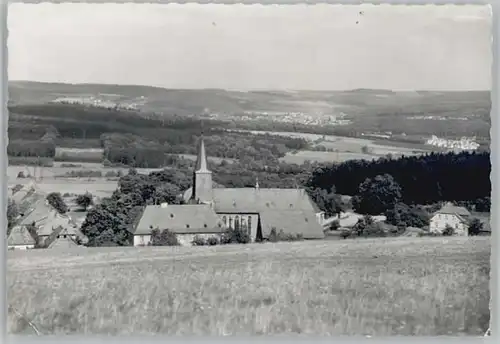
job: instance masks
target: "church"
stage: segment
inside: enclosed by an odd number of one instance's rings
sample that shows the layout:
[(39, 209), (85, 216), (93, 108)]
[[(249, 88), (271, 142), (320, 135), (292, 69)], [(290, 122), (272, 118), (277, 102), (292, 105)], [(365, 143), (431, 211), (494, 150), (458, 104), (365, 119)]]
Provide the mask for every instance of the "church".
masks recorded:
[(162, 230), (167, 229), (177, 234), (177, 238), (182, 245), (190, 245), (196, 235), (207, 239), (212, 236), (219, 237), (227, 228), (240, 229), (248, 232), (252, 241), (266, 239), (273, 229), (295, 235), (300, 234), (305, 239), (320, 239), (324, 238), (322, 223), (324, 219), (324, 214), (312, 200), (304, 189), (298, 189), (260, 188), (257, 180), (254, 188), (218, 188), (213, 186), (212, 173), (208, 167), (207, 158), (203, 138), (200, 138), (197, 159), (193, 175), (193, 184), (183, 195), (185, 204), (179, 205), (164, 204), (147, 206), (134, 230), (134, 246), (146, 246), (149, 242), (152, 229)]

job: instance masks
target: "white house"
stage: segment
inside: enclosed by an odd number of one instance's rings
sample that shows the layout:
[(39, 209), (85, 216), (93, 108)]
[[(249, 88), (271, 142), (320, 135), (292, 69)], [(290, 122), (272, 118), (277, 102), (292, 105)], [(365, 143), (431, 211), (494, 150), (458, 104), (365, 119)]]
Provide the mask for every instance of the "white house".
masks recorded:
[(444, 230), (447, 226), (451, 226), (455, 230), (455, 235), (462, 236), (468, 236), (468, 222), (471, 214), (468, 210), (463, 207), (456, 206), (451, 203), (447, 203), (439, 210), (433, 215), (430, 221), (429, 229), (431, 233), (435, 233), (442, 234)]

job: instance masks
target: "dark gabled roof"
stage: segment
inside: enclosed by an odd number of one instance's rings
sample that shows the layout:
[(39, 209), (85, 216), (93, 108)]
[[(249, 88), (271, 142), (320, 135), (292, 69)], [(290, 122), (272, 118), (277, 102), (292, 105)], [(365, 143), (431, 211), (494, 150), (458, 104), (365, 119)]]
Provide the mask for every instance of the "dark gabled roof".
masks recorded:
[(471, 215), (469, 211), (465, 208), (464, 207), (456, 206), (451, 203), (448, 202), (439, 210), (435, 213), (446, 214), (453, 214), (461, 216), (469, 216)]
[(153, 229), (157, 228), (161, 230), (167, 229), (175, 233), (182, 234), (213, 233), (221, 233), (224, 229), (222, 222), (212, 208), (209, 205), (201, 204), (199, 205), (168, 205), (165, 207), (158, 205), (151, 205), (146, 207), (137, 225), (133, 234), (138, 235), (149, 235)]
[[(311, 211), (319, 214), (320, 210), (312, 200), (304, 189), (290, 189), (268, 188), (213, 188), (214, 209), (218, 213), (258, 213), (271, 210), (294, 210)], [(184, 194), (185, 199), (189, 199), (191, 195), (190, 188)]]
[(280, 210), (278, 211), (264, 211), (260, 213), (261, 226), (263, 238), (267, 238), (274, 227), (278, 233), (281, 229), (286, 234), (292, 234), (294, 235), (301, 234), (304, 239), (323, 239), (325, 236), (322, 226), (317, 221), (314, 212), (306, 211)]
[(35, 240), (31, 234), (29, 232), (25, 226), (15, 226), (12, 230), (8, 238), (7, 242), (8, 246), (34, 245), (36, 244)]

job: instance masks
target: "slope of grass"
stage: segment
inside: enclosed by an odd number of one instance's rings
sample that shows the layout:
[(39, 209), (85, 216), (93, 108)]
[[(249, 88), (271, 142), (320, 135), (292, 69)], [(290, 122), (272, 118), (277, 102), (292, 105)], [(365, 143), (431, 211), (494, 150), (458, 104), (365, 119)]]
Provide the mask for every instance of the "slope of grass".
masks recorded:
[[(400, 238), (392, 239), (325, 241), (250, 245), (246, 246), (82, 249), (65, 252), (42, 250), (23, 252), (9, 252), (7, 282), (9, 304), (28, 319), (44, 334), (162, 334), (196, 335), (271, 334), (297, 333), (319, 335), (482, 335), (489, 325), (489, 275), (490, 247), (489, 238)], [(9, 333), (27, 332), (26, 326), (9, 318)]]

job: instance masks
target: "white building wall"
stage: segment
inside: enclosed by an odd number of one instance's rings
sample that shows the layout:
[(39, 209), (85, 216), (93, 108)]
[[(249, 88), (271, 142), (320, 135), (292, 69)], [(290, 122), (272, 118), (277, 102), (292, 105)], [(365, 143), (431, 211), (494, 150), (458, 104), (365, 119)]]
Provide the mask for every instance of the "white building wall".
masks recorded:
[(19, 250), (21, 250), (34, 249), (34, 245), (11, 245), (13, 246), (8, 246), (8, 249)]
[(177, 238), (181, 246), (192, 246), (192, 243), (195, 237), (196, 236), (200, 237), (206, 240), (207, 240), (212, 237), (218, 238), (217, 239), (220, 244), (221, 234), (207, 233), (204, 233), (200, 234), (179, 234), (178, 233)]
[(454, 228), (456, 235), (464, 236), (468, 236), (468, 226), (461, 221), (459, 217), (453, 214), (435, 214), (431, 219), (429, 228), (430, 232), (435, 233), (441, 234), (446, 227), (448, 225)]
[[(198, 236), (206, 240), (207, 240), (211, 237), (216, 237), (220, 243), (221, 234), (217, 233), (202, 233), (200, 234), (178, 234), (176, 235), (180, 245), (185, 246), (191, 246), (195, 236)], [(151, 235), (134, 235), (134, 246), (148, 246), (151, 239)]]
[(151, 235), (147, 234), (149, 235), (134, 235), (134, 246), (147, 246), (150, 241), (151, 237)]

